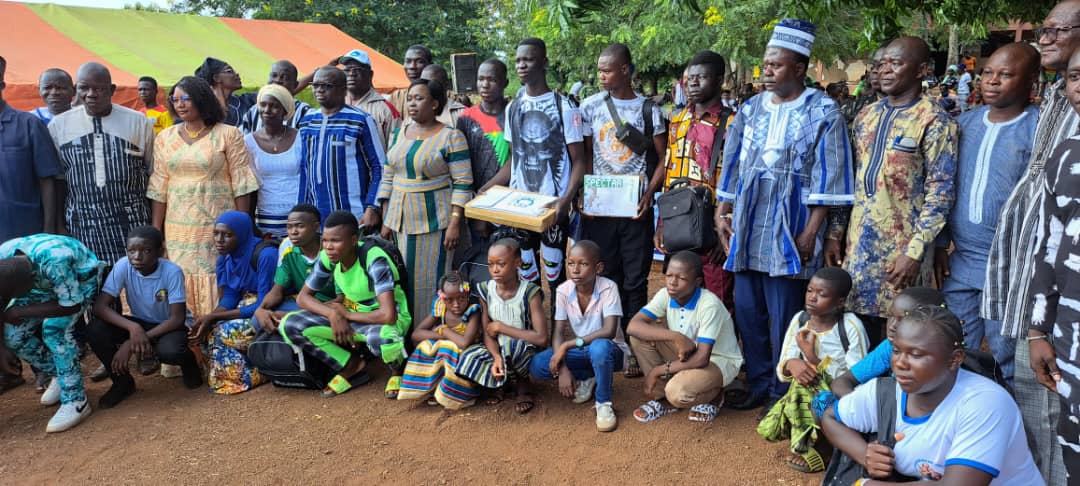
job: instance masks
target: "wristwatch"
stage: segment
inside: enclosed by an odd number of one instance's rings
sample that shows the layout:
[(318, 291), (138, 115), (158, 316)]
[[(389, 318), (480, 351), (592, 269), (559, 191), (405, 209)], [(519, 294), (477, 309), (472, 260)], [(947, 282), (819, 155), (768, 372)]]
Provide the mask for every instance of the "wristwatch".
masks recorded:
[(576, 338), (574, 342), (576, 347), (579, 348), (583, 348), (585, 345), (583, 338), (579, 337), (577, 338)]

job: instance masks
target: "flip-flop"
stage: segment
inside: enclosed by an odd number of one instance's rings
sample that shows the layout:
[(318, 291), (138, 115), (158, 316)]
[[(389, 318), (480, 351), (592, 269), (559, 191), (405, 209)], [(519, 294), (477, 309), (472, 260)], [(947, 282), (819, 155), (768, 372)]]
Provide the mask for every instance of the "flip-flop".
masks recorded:
[[(805, 473), (817, 473), (825, 470), (825, 462), (817, 450), (812, 447), (805, 454), (799, 455), (793, 455), (785, 464), (790, 468)], [(795, 462), (796, 458), (802, 458), (806, 465)]]
[(693, 406), (690, 410), (689, 421), (707, 423), (712, 422), (717, 416), (721, 407), (708, 403)]
[(388, 381), (386, 386), (384, 390), (384, 394), (385, 398), (394, 400), (397, 399), (398, 394), (399, 390), (400, 392), (402, 376), (392, 376)]
[(524, 398), (515, 404), (515, 411), (519, 414), (523, 415), (528, 413), (534, 409), (536, 404), (533, 397), (529, 396), (528, 398)]
[[(662, 417), (676, 412), (678, 409), (674, 407), (666, 408), (657, 400), (652, 400), (640, 406), (633, 414), (636, 420), (643, 423), (654, 421)], [(643, 418), (638, 412), (645, 413)]]
[(370, 376), (365, 371), (361, 371), (347, 379), (339, 375), (335, 375), (332, 380), (328, 383), (326, 388), (321, 393), (322, 398), (330, 398), (338, 396), (354, 388), (365, 384), (370, 381)]

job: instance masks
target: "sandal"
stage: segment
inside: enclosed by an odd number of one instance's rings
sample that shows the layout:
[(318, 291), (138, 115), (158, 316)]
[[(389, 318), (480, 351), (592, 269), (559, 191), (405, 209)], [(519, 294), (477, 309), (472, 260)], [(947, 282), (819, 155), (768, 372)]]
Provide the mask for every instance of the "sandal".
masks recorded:
[(528, 413), (534, 408), (536, 404), (533, 398), (529, 395), (523, 395), (526, 396), (515, 404), (515, 410), (518, 414), (523, 415)]
[(675, 413), (678, 409), (674, 407), (666, 408), (657, 400), (652, 400), (638, 407), (633, 414), (636, 420), (643, 423), (651, 422), (669, 414)]
[(624, 378), (639, 378), (643, 376), (643, 373), (637, 360), (632, 354), (628, 359), (626, 370), (624, 372)]
[(402, 376), (392, 376), (388, 381), (386, 386), (384, 390), (384, 394), (385, 398), (393, 400), (397, 399), (398, 393), (400, 391), (401, 385)]
[(326, 388), (321, 393), (322, 398), (330, 398), (335, 397), (344, 393), (355, 387), (363, 385), (370, 381), (370, 377), (365, 371), (361, 371), (347, 379), (340, 375), (335, 375), (332, 380), (328, 383)]
[(504, 399), (504, 393), (501, 389), (492, 393), (485, 398), (484, 402), (486, 405), (493, 406), (500, 404)]
[[(825, 470), (825, 463), (819, 452), (815, 448), (811, 447), (804, 455), (793, 455), (785, 464), (790, 468), (805, 473), (817, 473)], [(799, 459), (803, 463), (797, 462)]]
[(693, 406), (690, 410), (689, 417), (689, 421), (707, 423), (712, 422), (717, 416), (720, 410), (719, 406), (708, 403)]

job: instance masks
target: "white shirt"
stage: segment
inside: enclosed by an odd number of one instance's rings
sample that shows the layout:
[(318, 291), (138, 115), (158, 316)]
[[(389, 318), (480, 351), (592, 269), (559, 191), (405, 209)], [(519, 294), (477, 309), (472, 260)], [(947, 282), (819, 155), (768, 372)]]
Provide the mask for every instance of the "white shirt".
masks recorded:
[[(815, 338), (814, 342), (815, 352), (819, 360), (824, 360), (826, 356), (832, 357), (832, 361), (826, 371), (833, 378), (837, 377), (863, 358), (867, 353), (869, 345), (864, 327), (858, 317), (853, 313), (848, 312), (843, 315), (844, 325), (849, 344), (847, 352), (844, 351), (842, 342), (839, 335), (839, 324), (824, 332), (814, 332)], [(776, 372), (781, 381), (792, 381), (792, 376), (785, 376), (783, 371), (787, 361), (791, 359), (803, 359), (796, 340), (796, 336), (801, 326), (799, 320), (801, 312), (795, 315), (791, 321), (783, 342), (782, 351)]]
[[(1000, 386), (987, 378), (961, 369), (952, 390), (930, 415), (914, 418), (906, 416), (907, 395), (896, 385), (897, 414), (895, 431), (905, 435), (894, 447), (896, 470), (902, 474), (923, 479), (940, 480), (949, 465), (963, 465), (981, 470), (993, 476), (990, 486), (1040, 486), (1045, 484), (1028, 448), (1020, 412), (1012, 397)], [(866, 433), (877, 431), (876, 387), (880, 379), (859, 387), (851, 394), (841, 398), (835, 407), (835, 417), (849, 428)]]

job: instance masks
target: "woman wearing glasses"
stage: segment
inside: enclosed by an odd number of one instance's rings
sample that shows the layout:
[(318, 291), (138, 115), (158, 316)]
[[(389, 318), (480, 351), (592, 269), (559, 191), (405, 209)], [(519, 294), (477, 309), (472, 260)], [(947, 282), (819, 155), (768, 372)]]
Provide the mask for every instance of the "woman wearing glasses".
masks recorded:
[(224, 124), (224, 112), (209, 85), (202, 79), (189, 76), (183, 78), (172, 88), (166, 101), (171, 116), (180, 123), (163, 130), (155, 140), (153, 171), (147, 193), (152, 202), (152, 224), (165, 233), (167, 256), (184, 270), (189, 308), (197, 318), (209, 313), (219, 299), (215, 273), (218, 254), (212, 237), (215, 218), (226, 211), (235, 209), (247, 213), (251, 211), (251, 194), (258, 190), (258, 184), (242, 134), (237, 128)]

